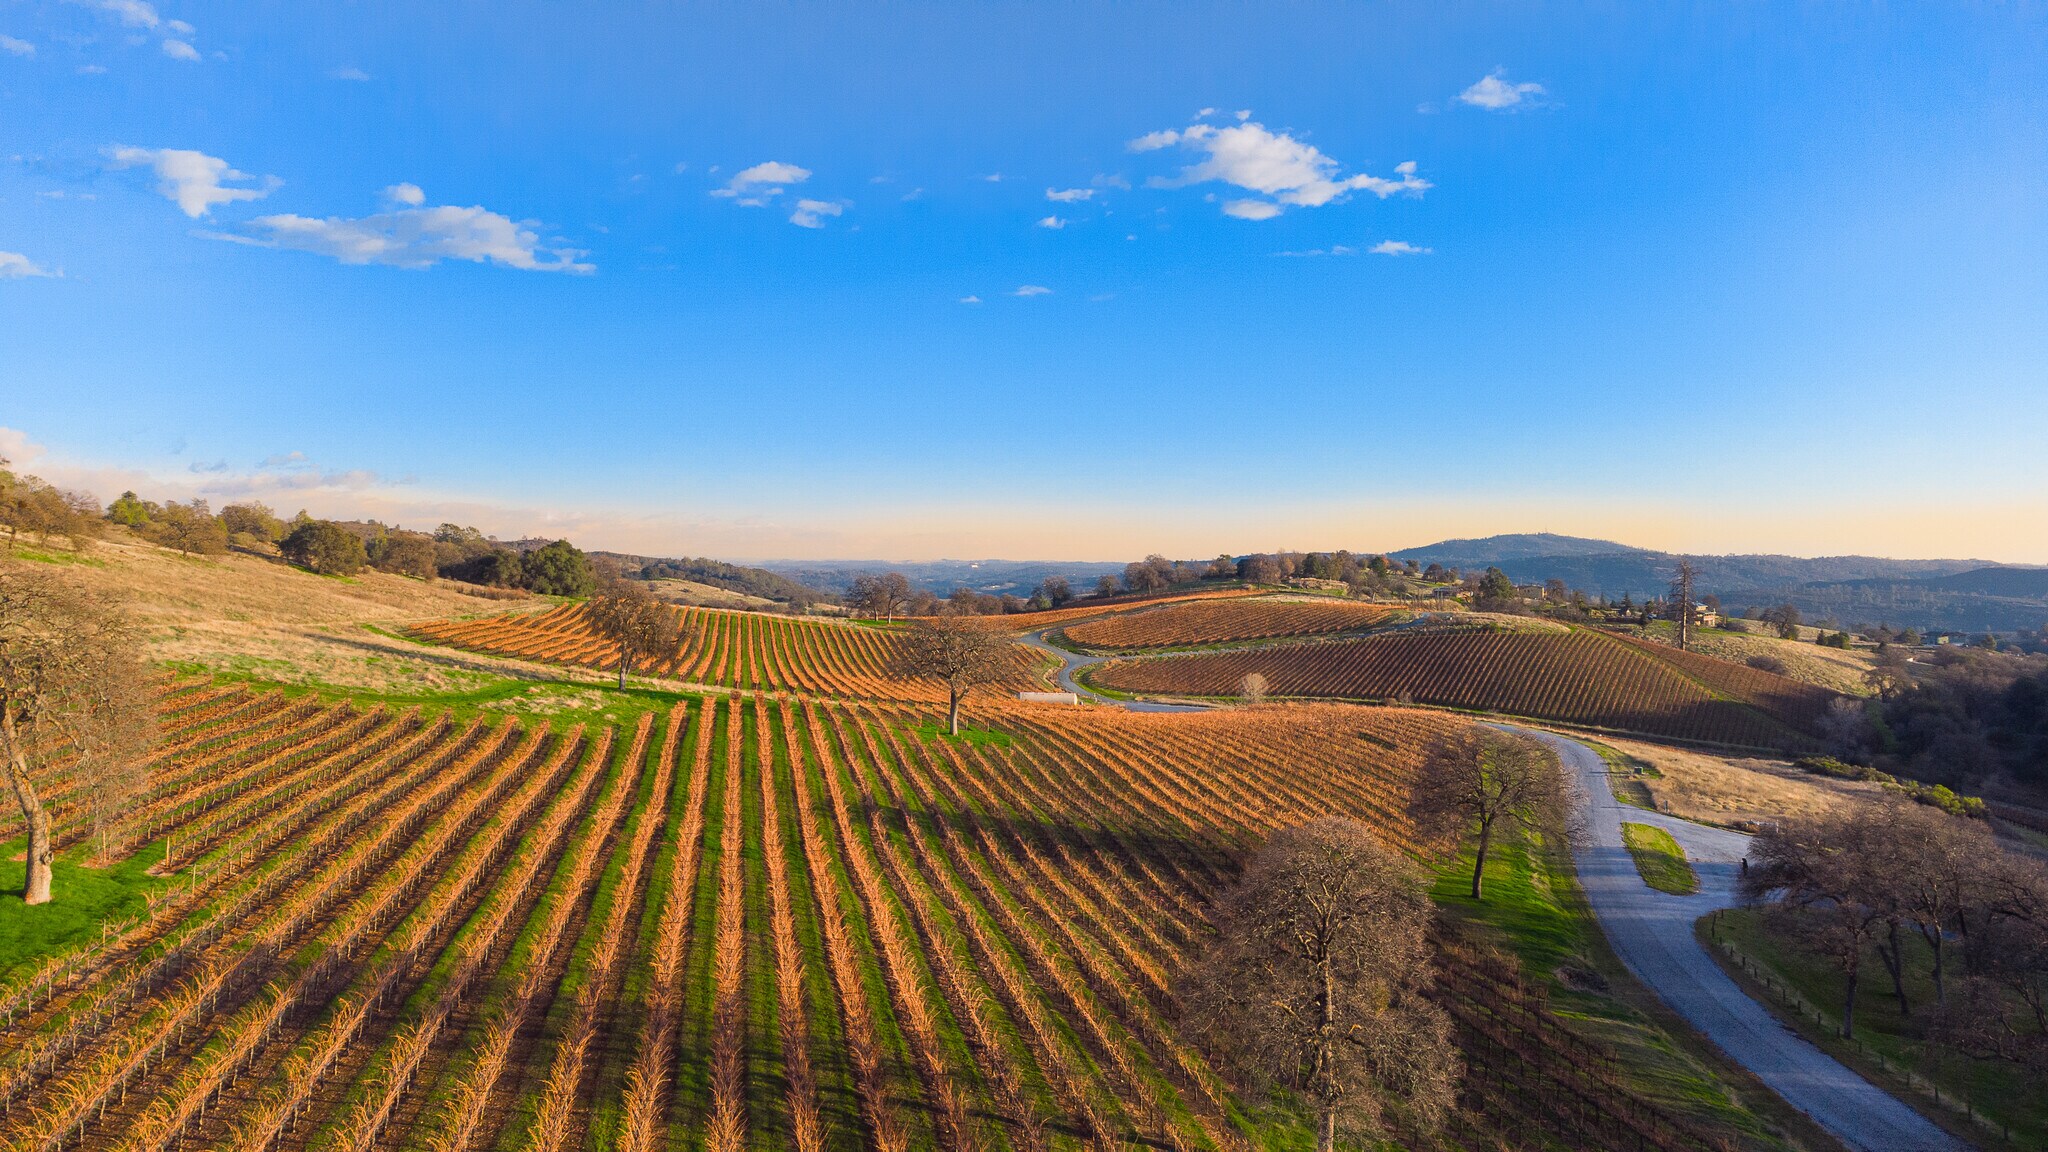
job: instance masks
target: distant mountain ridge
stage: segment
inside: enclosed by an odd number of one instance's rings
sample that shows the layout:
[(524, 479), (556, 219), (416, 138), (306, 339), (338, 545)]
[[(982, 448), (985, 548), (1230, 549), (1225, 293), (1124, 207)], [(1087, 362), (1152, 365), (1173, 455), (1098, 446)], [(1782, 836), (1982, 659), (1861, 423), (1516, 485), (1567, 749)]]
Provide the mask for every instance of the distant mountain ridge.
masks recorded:
[(1497, 566), (1519, 584), (1558, 579), (1589, 594), (1639, 599), (1666, 594), (1679, 560), (1688, 560), (1697, 568), (1697, 593), (1717, 595), (1734, 610), (1791, 602), (1811, 619), (1963, 631), (2014, 631), (2039, 627), (2048, 620), (2048, 568), (2000, 564), (1979, 559), (1904, 559), (1863, 556), (1799, 557), (1772, 554), (1696, 555), (1667, 553), (1599, 540), (1546, 534), (1513, 534), (1469, 540), (1450, 540), (1388, 554), (1393, 558), (1467, 569)]

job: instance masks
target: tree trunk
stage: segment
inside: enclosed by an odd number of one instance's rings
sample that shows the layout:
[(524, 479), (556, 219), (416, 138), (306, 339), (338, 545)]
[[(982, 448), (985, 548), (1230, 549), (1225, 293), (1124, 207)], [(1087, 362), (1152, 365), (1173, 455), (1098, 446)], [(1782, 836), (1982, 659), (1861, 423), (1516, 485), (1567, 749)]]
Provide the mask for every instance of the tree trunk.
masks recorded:
[(1327, 1081), (1332, 1074), (1330, 1046), (1334, 1044), (1337, 1028), (1335, 998), (1336, 993), (1334, 968), (1330, 954), (1325, 947), (1319, 958), (1322, 982), (1316, 1043), (1320, 1049), (1316, 1070), (1326, 1082), (1318, 1087), (1322, 1089), (1324, 1097), (1318, 1135), (1318, 1152), (1334, 1152), (1336, 1109)]
[(1888, 942), (1880, 945), (1878, 950), (1893, 984), (1894, 992), (1902, 1020), (1910, 1015), (1910, 1005), (1903, 984), (1903, 973), (1904, 961), (1902, 944), (1898, 925), (1894, 922), (1888, 926)]
[(958, 689), (949, 689), (949, 728), (950, 734), (956, 737), (959, 735), (959, 726), (960, 704), (964, 692)]
[(1854, 1016), (1857, 994), (1858, 977), (1860, 972), (1860, 964), (1853, 960), (1846, 966), (1847, 986), (1845, 995), (1843, 1019), (1840, 1034), (1843, 1039), (1854, 1039)]
[(1490, 847), (1490, 824), (1482, 823), (1476, 853), (1471, 885), (1471, 895), (1474, 900), (1482, 900), (1483, 873)]
[(36, 905), (50, 902), (51, 896), (53, 846), (49, 813), (37, 796), (28, 775), (28, 765), (12, 715), (0, 709), (0, 735), (4, 735), (7, 753), (7, 776), (28, 829), (23, 896), (25, 904)]
[(619, 662), (619, 681), (618, 686), (620, 690), (625, 690), (627, 686), (627, 676), (630, 663), (630, 651), (622, 644)]

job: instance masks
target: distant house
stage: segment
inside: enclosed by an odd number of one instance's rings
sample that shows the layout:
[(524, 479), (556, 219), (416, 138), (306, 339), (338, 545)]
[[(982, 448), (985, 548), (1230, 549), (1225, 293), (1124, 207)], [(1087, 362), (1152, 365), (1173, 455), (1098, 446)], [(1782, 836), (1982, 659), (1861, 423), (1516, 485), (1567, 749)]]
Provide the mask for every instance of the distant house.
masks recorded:
[(1716, 627), (1720, 621), (1720, 615), (1705, 603), (1694, 604), (1693, 615), (1694, 625), (1701, 627)]

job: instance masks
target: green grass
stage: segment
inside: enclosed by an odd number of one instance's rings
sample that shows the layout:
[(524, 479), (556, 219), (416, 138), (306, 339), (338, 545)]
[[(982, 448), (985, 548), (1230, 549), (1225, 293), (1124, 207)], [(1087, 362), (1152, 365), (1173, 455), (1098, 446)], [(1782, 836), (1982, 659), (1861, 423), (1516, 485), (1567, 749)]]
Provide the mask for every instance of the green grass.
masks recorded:
[(1736, 1148), (1783, 1150), (1785, 1128), (1811, 1125), (1757, 1083), (1739, 1084), (1723, 1059), (1694, 1037), (1687, 1026), (1632, 977), (1612, 953), (1586, 905), (1561, 844), (1509, 842), (1490, 852), (1482, 901), (1469, 897), (1472, 858), (1469, 852), (1442, 867), (1430, 892), (1441, 914), (1466, 926), (1474, 935), (1519, 957), (1531, 978), (1550, 988), (1550, 1007), (1571, 1029), (1615, 1051), (1616, 1064), (1632, 1090), (1657, 1106), (1721, 1134)]
[[(1937, 1085), (1947, 1100), (1966, 1100), (1974, 1111), (2010, 1128), (2011, 1144), (2004, 1145), (1982, 1128), (1969, 1128), (1971, 1139), (1984, 1147), (2048, 1148), (2048, 1097), (2012, 1064), (1950, 1056), (1943, 1060), (1925, 1041), (1936, 1014), (1931, 951), (1915, 937), (1906, 941), (1905, 985), (1910, 1013), (1901, 1015), (1888, 974), (1875, 951), (1864, 960), (1859, 977), (1854, 1041), (1844, 1041), (1839, 1034), (1846, 977), (1829, 962), (1797, 949), (1768, 925), (1764, 912), (1730, 908), (1700, 921), (1700, 934), (1724, 969), (1786, 1024), (1832, 1055), (1928, 1115), (1961, 1122), (1961, 1114), (1938, 1110), (1925, 1085), (1907, 1084), (1904, 1069)], [(1770, 978), (1768, 984), (1729, 959), (1722, 945), (1730, 945)], [(1950, 951), (1950, 973), (1959, 974), (1962, 968), (1958, 949)], [(1798, 997), (1788, 1010), (1786, 990)]]
[(1015, 739), (1008, 734), (989, 728), (976, 728), (964, 723), (958, 736), (951, 735), (940, 721), (934, 720), (913, 726), (911, 730), (924, 740), (947, 740), (962, 744), (1008, 748), (1013, 745)]
[(1690, 895), (1698, 890), (1698, 879), (1682, 848), (1666, 830), (1652, 825), (1624, 821), (1621, 828), (1624, 841), (1644, 882), (1658, 891), (1676, 895)]
[(97, 568), (107, 567), (107, 562), (101, 559), (84, 555), (76, 552), (54, 552), (37, 550), (19, 546), (15, 546), (7, 551), (12, 558), (38, 563), (65, 566), (81, 566)]
[(52, 902), (34, 907), (24, 904), (21, 893), (26, 863), (13, 858), (25, 842), (19, 837), (1, 846), (0, 850), (0, 924), (0, 982), (14, 974), (19, 968), (98, 936), (101, 923), (140, 914), (147, 907), (146, 894), (168, 882), (148, 875), (146, 870), (162, 858), (163, 846), (157, 843), (107, 868), (92, 868), (82, 865), (83, 852), (76, 849), (59, 854), (53, 865)]
[(1655, 810), (1654, 798), (1643, 780), (1648, 779), (1662, 779), (1662, 773), (1655, 766), (1596, 741), (1581, 740), (1597, 753), (1608, 766), (1607, 780), (1612, 794), (1622, 804), (1646, 810)]

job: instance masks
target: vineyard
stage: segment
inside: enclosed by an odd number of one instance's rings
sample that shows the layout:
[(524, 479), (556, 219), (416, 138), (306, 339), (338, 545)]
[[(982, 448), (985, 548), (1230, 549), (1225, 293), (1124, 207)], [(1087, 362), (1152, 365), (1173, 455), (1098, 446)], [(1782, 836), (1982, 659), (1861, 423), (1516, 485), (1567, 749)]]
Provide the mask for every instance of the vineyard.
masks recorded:
[(1120, 652), (1144, 649), (1224, 644), (1291, 636), (1314, 636), (1355, 631), (1384, 624), (1396, 617), (1397, 610), (1386, 606), (1324, 598), (1313, 601), (1271, 599), (1187, 602), (1150, 610), (1122, 613), (1070, 626), (1065, 631), (1066, 639), (1089, 650)]
[[(666, 659), (641, 661), (634, 670), (699, 684), (753, 691), (791, 691), (841, 697), (929, 700), (942, 698), (937, 688), (909, 683), (891, 673), (900, 642), (896, 634), (880, 628), (745, 612), (678, 608), (688, 626), (685, 647)], [(542, 613), (505, 615), (414, 625), (413, 633), (423, 639), (503, 656), (601, 669), (616, 669), (618, 653), (590, 630), (583, 604), (569, 604)], [(1014, 672), (1001, 686), (1005, 691), (1046, 687), (1036, 657), (1019, 647)]]
[[(167, 687), (158, 704), (164, 739), (145, 794), (116, 836), (122, 852), (162, 852), (165, 881), (142, 914), (10, 978), (0, 994), (0, 1149), (348, 1149), (791, 1149), (813, 1152), (922, 1148), (1249, 1147), (1265, 1125), (1174, 1030), (1170, 988), (1205, 935), (1204, 905), (1269, 829), (1328, 812), (1351, 814), (1406, 845), (1403, 797), (1427, 749), (1462, 720), (1436, 712), (1301, 705), (1187, 716), (993, 706), (1001, 738), (957, 742), (930, 736), (924, 712), (901, 704), (732, 696), (687, 697), (618, 725), (544, 724), (520, 717), (438, 715), (198, 682)], [(1626, 1093), (1610, 1057), (1563, 1026), (1511, 961), (1447, 936), (1441, 996), (1454, 1014), (1472, 1074), (1450, 1138), (1462, 1147), (1703, 1148), (1712, 1142)], [(67, 844), (83, 836), (83, 806), (56, 767), (45, 778)]]
[(1122, 692), (1215, 697), (1235, 696), (1250, 673), (1263, 675), (1270, 694), (1283, 697), (1397, 701), (1487, 711), (1681, 739), (1755, 747), (1796, 747), (1835, 694), (1760, 670), (1582, 629), (1556, 633), (1439, 632), (1388, 634), (1356, 639), (1113, 662), (1090, 672), (1091, 682)]

